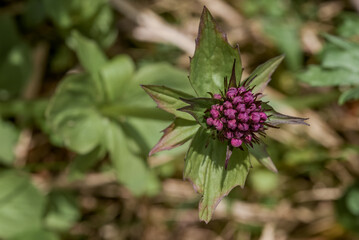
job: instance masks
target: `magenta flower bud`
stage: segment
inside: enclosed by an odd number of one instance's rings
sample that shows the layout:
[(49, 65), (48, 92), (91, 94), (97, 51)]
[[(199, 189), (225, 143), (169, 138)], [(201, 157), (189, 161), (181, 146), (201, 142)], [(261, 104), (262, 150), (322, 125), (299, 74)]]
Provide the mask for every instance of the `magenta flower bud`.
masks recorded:
[(227, 119), (223, 117), (219, 120), (223, 123), (227, 123)]
[(229, 131), (226, 131), (224, 134), (225, 138), (230, 139), (234, 138), (233, 137), (233, 132)]
[(233, 120), (229, 120), (227, 126), (228, 124), (228, 128), (234, 130), (237, 128), (237, 124), (235, 119), (231, 119)]
[(237, 119), (241, 121), (239, 122), (248, 122), (249, 121), (249, 117), (247, 113), (243, 112), (244, 113), (239, 113), (237, 118), (239, 118)]
[(253, 102), (248, 109), (249, 110), (252, 112), (253, 111), (257, 110), (257, 107)]
[(263, 112), (258, 113), (260, 114), (261, 123), (262, 122), (263, 122), (267, 120), (267, 115)]
[(216, 105), (212, 105), (211, 108), (212, 109), (216, 110), (220, 110), (220, 105), (218, 104), (214, 104)]
[(233, 103), (233, 104), (237, 105), (238, 103), (242, 103), (243, 102), (243, 98), (240, 96), (236, 96), (235, 98), (234, 96)]
[(219, 111), (218, 111), (214, 109), (213, 108), (210, 112), (212, 117), (215, 119), (217, 119), (218, 118), (220, 114)]
[(228, 109), (224, 110), (224, 115), (229, 119), (234, 119), (236, 116), (237, 111), (233, 109)]
[(240, 112), (245, 112), (246, 111), (246, 107), (245, 104), (238, 104), (236, 108), (237, 111)]
[(229, 88), (226, 94), (227, 97), (231, 99), (232, 99), (236, 96), (238, 92), (237, 89), (232, 87), (233, 88)]
[(240, 87), (237, 89), (239, 94), (240, 94), (246, 91), (246, 88), (244, 87)]
[(219, 94), (214, 94), (213, 97), (214, 99), (218, 99), (218, 100), (222, 99), (222, 96)]
[(259, 124), (253, 124), (255, 125), (251, 125), (251, 129), (255, 132), (257, 132), (261, 127), (261, 125)]
[(238, 129), (241, 131), (248, 131), (249, 129), (249, 125), (245, 123), (242, 123), (238, 124)]
[(212, 126), (213, 124), (213, 120), (214, 122), (213, 118), (210, 117), (206, 119), (206, 122), (208, 126)]
[(242, 140), (236, 138), (232, 138), (231, 141), (231, 145), (234, 147), (240, 147), (242, 144)]
[(252, 112), (251, 117), (252, 122), (257, 123), (261, 122), (260, 121), (260, 113), (256, 112)]
[(228, 109), (233, 107), (231, 103), (232, 102), (227, 101), (226, 100), (223, 104), (224, 107)]
[(245, 103), (249, 103), (253, 102), (254, 98), (252, 93), (250, 92), (246, 92), (243, 97), (243, 99)]
[(216, 119), (213, 121), (213, 126), (219, 131), (221, 131), (223, 128), (223, 124), (220, 120)]
[(234, 135), (235, 135), (235, 137), (239, 139), (242, 138), (243, 135), (244, 134), (239, 131), (236, 131)]
[(247, 142), (251, 142), (252, 138), (252, 136), (250, 135), (246, 135), (245, 138), (246, 143)]

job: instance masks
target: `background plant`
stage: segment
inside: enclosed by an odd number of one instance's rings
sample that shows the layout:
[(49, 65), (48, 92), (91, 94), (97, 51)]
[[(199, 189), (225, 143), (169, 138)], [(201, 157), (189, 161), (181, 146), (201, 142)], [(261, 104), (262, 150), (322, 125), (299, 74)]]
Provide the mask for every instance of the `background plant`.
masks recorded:
[[(5, 0), (0, 3), (0, 100), (0, 136), (1, 140), (0, 153), (0, 238), (7, 239), (160, 239), (261, 239), (273, 233), (275, 238), (301, 239), (357, 239), (356, 182), (358, 178), (358, 152), (357, 101), (353, 98), (339, 106), (337, 102), (341, 94), (357, 87), (354, 53), (358, 42), (358, 11), (354, 1), (224, 1), (220, 0), (210, 1), (94, 1), (90, 4), (85, 1), (11, 1)], [(271, 146), (269, 152), (281, 174), (270, 173), (252, 160), (253, 168), (244, 189), (236, 189), (219, 205), (212, 221), (207, 225), (199, 222), (197, 216), (198, 195), (193, 192), (192, 186), (182, 180), (183, 161), (185, 146), (146, 159), (149, 150), (161, 136), (160, 131), (169, 125), (171, 120), (154, 109), (154, 104), (137, 84), (150, 84), (165, 85), (192, 94), (188, 85), (189, 57), (193, 55), (194, 41), (203, 4), (207, 6), (228, 36), (232, 44), (240, 43), (244, 77), (266, 59), (285, 53), (286, 59), (273, 76), (267, 94), (276, 110), (292, 115), (310, 117), (310, 131), (303, 128), (280, 129), (275, 133), (268, 133), (267, 144)], [(126, 145), (120, 144), (159, 184), (151, 191), (146, 191), (146, 184), (129, 184), (122, 180), (105, 140), (82, 149), (75, 145), (77, 135), (71, 137), (70, 126), (62, 123), (77, 123), (86, 120), (89, 112), (101, 121), (110, 122), (115, 130), (126, 137)], [(110, 99), (105, 88), (94, 88), (92, 83), (102, 83), (118, 72), (116, 68), (123, 68), (132, 73), (131, 81), (138, 87), (129, 86), (129, 101), (122, 101), (117, 93)], [(310, 86), (320, 78), (306, 81), (301, 77), (314, 64), (320, 73), (342, 72), (341, 81), (352, 79), (341, 86)], [(135, 116), (130, 112), (123, 113), (126, 104), (139, 105), (154, 112)], [(58, 122), (66, 107), (77, 112), (81, 105), (81, 116), (75, 119), (70, 112), (63, 115), (65, 120)], [(75, 98), (71, 91), (75, 77), (89, 85), (74, 89)], [(333, 61), (344, 55), (346, 60), (323, 68), (324, 61)], [(104, 57), (81, 57), (79, 51), (91, 55), (89, 47)], [(55, 108), (53, 104), (65, 96), (70, 103)], [(128, 125), (140, 133), (137, 140), (130, 137)], [(95, 70), (91, 72), (84, 61), (94, 61)], [(59, 109), (58, 113), (49, 115), (52, 109)], [(111, 84), (110, 91), (121, 87)], [(96, 98), (84, 98), (94, 92)], [(97, 62), (105, 59), (100, 67)], [(83, 102), (71, 101), (72, 97)]]

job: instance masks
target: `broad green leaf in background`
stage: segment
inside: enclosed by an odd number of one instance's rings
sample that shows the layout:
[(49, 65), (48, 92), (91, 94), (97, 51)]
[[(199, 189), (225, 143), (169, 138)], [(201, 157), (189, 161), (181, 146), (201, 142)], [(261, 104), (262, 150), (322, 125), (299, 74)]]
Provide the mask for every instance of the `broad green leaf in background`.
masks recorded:
[(63, 232), (69, 230), (76, 222), (80, 218), (80, 213), (77, 205), (75, 196), (72, 193), (68, 192), (55, 191), (50, 193), (48, 197), (49, 201), (46, 215), (44, 220), (44, 224), (45, 224), (47, 228), (56, 231), (61, 231)]
[(276, 174), (263, 169), (254, 169), (251, 173), (248, 180), (256, 192), (260, 193), (258, 194), (272, 195), (274, 190), (275, 191), (278, 187), (279, 183), (279, 176)]
[(341, 198), (336, 201), (335, 208), (338, 221), (347, 229), (357, 233), (358, 235), (359, 233), (358, 229), (359, 225), (359, 204), (358, 206), (359, 198), (359, 182), (356, 181), (350, 186), (348, 188), (345, 192)]
[(359, 86), (354, 88), (353, 88), (342, 93), (338, 100), (339, 104), (343, 104), (348, 101), (351, 100), (355, 100), (359, 99)]
[[(67, 76), (58, 87), (48, 106), (46, 113), (48, 123), (52, 130), (53, 135), (59, 136), (65, 146), (79, 154), (79, 156), (70, 167), (70, 178), (79, 178), (84, 170), (91, 168), (107, 151), (120, 181), (136, 195), (153, 194), (159, 190), (158, 181), (156, 177), (147, 165), (145, 160), (149, 151), (148, 142), (136, 128), (158, 130), (152, 136), (159, 136), (159, 132), (167, 125), (169, 120), (174, 119), (167, 113), (154, 108), (154, 103), (149, 104), (148, 98), (135, 94), (131, 97), (131, 93), (141, 90), (140, 86), (142, 79), (146, 79), (145, 83), (151, 83), (156, 80), (156, 75), (162, 76), (164, 82), (174, 78), (188, 81), (183, 73), (163, 65), (157, 65), (147, 71), (152, 73), (140, 77), (134, 71), (134, 64), (130, 58), (124, 55), (108, 60), (96, 43), (74, 31), (69, 42), (87, 72)], [(152, 118), (162, 120), (155, 123), (147, 121)], [(166, 73), (160, 72), (165, 69)]]
[(98, 0), (87, 1), (79, 0), (63, 0), (61, 1), (41, 0), (46, 14), (56, 26), (64, 32), (68, 32), (74, 29), (78, 30), (83, 34), (96, 40), (101, 46), (108, 47), (112, 44), (116, 37), (117, 33), (114, 22), (114, 14), (112, 9), (109, 5), (108, 1)]
[(120, 182), (124, 183), (135, 195), (139, 195), (143, 194), (152, 195), (156, 193), (159, 189), (159, 183), (153, 172), (149, 171), (144, 159), (137, 153), (132, 151), (127, 145), (126, 136), (123, 132), (119, 126), (111, 122), (107, 122), (107, 125), (105, 129), (105, 143), (108, 150), (116, 172)]
[(15, 155), (14, 150), (15, 152), (15, 146), (18, 140), (19, 134), (19, 132), (17, 128), (12, 124), (4, 121), (0, 119), (0, 143), (1, 141), (0, 148), (0, 162), (8, 165), (12, 164), (15, 159)]
[(41, 240), (60, 240), (60, 236), (59, 238), (55, 233), (45, 230), (35, 230), (33, 231), (25, 232), (15, 236), (8, 239), (6, 240)]
[(224, 77), (230, 78), (232, 70), (233, 62), (236, 61), (236, 70), (237, 82), (240, 82), (242, 71), (241, 59), (240, 58), (238, 45), (234, 48), (228, 43), (226, 35), (219, 30), (207, 8), (204, 8), (201, 18), (198, 34), (196, 41), (196, 48), (194, 56), (191, 60), (190, 75), (190, 81), (197, 95), (201, 97), (209, 97), (207, 93), (210, 92), (215, 93), (219, 93), (219, 91), (224, 89)]
[(126, 90), (126, 84), (128, 84), (129, 79), (132, 79), (135, 69), (134, 63), (130, 57), (126, 55), (119, 55), (114, 58), (103, 66), (100, 71), (100, 73), (107, 97), (109, 101), (119, 100), (116, 98), (120, 98)]
[(85, 154), (90, 151), (102, 141), (102, 128), (101, 115), (95, 110), (96, 100), (100, 95), (91, 82), (88, 74), (77, 74), (66, 77), (55, 93), (48, 106), (46, 114), (49, 124), (53, 131), (63, 139), (64, 144), (72, 150), (81, 154)]
[(46, 230), (35, 230), (33, 231), (25, 232), (15, 236), (8, 239), (7, 240), (47, 240), (60, 240), (60, 236), (59, 238), (56, 234)]
[(302, 66), (303, 58), (299, 33), (300, 29), (299, 30), (300, 24), (292, 20), (283, 21), (282, 19), (276, 20), (264, 19), (263, 22), (264, 30), (268, 35), (274, 42), (277, 47), (280, 51), (285, 53), (286, 57), (285, 61), (290, 69), (293, 71), (298, 70)]
[(86, 154), (81, 155), (81, 154), (78, 155), (74, 158), (69, 166), (69, 169), (68, 176), (70, 180), (77, 180), (82, 178), (89, 170), (92, 167), (102, 158), (103, 158), (105, 154), (105, 150), (102, 147), (98, 147)]
[[(298, 79), (313, 86), (359, 86), (359, 44), (343, 39), (339, 37), (327, 34), (323, 34), (328, 43), (326, 44), (322, 53), (321, 65), (312, 65), (306, 70), (298, 75)], [(344, 92), (339, 98), (338, 103), (342, 104), (347, 101), (359, 98), (359, 91), (358, 87), (355, 87)]]
[(243, 151), (235, 149), (230, 159), (229, 164), (227, 169), (225, 169), (226, 149), (227, 145), (217, 140), (214, 140), (204, 128), (200, 128), (197, 132), (193, 139), (185, 159), (184, 178), (191, 181), (196, 191), (202, 195), (199, 208), (199, 213), (200, 219), (208, 223), (212, 217), (213, 214), (216, 207), (222, 198), (228, 194), (234, 187), (239, 186), (243, 187), (250, 167), (249, 156), (247, 150)]
[(0, 173), (0, 237), (7, 239), (22, 234), (22, 233), (36, 231), (42, 229), (42, 218), (46, 199), (32, 184), (29, 177), (24, 173), (13, 170), (2, 170)]
[(330, 69), (324, 69), (318, 66), (312, 65), (306, 70), (302, 73), (298, 74), (298, 78), (302, 81), (307, 83), (313, 86), (338, 86), (342, 85), (346, 86), (359, 84), (359, 74), (355, 72), (351, 72), (345, 69), (340, 68)]
[(5, 15), (0, 15), (0, 32), (4, 33), (0, 39), (0, 100), (7, 100), (11, 98), (17, 97), (22, 91), (31, 73), (32, 68), (31, 59), (31, 54), (30, 49), (26, 43), (22, 41), (18, 33), (14, 22), (12, 18)]
[(70, 38), (69, 37), (68, 43), (71, 48), (76, 51), (78, 57), (80, 62), (87, 72), (94, 75), (99, 74), (99, 70), (104, 66), (107, 61), (107, 58), (100, 48), (97, 45), (94, 41), (90, 41), (86, 38), (82, 36), (79, 32), (75, 31), (73, 31)]
[(324, 37), (328, 40), (328, 44), (326, 46), (323, 51), (322, 58), (321, 66), (324, 68), (342, 68), (352, 72), (359, 72), (358, 68), (359, 60), (359, 44), (354, 43), (329, 34), (324, 34)]
[(359, 36), (359, 27), (358, 29), (359, 21), (359, 17), (357, 13), (351, 12), (343, 12), (340, 17), (341, 23), (337, 29), (336, 29), (339, 35), (346, 38), (355, 36)]

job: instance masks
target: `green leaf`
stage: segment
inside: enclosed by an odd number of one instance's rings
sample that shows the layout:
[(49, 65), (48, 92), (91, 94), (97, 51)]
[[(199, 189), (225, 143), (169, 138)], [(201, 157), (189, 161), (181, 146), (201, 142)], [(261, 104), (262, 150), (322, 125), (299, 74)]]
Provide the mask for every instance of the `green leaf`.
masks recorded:
[(359, 22), (359, 18), (357, 13), (351, 12), (346, 12), (342, 14), (341, 13), (340, 19), (341, 17), (341, 22), (340, 26), (336, 29), (339, 34), (340, 35), (347, 38), (354, 36), (358, 36), (359, 34), (359, 27), (358, 29)]
[(82, 155), (80, 154), (75, 157), (72, 161), (69, 167), (68, 177), (71, 181), (80, 179), (86, 174), (88, 170), (92, 167), (105, 155), (105, 151), (101, 147), (97, 147), (90, 152), (86, 154)]
[(266, 150), (266, 146), (265, 148), (264, 144), (253, 144), (253, 148), (248, 148), (249, 151), (251, 155), (252, 155), (264, 166), (271, 171), (275, 173), (279, 172), (278, 171), (271, 158)]
[(251, 79), (255, 79), (251, 82), (250, 86), (255, 86), (254, 90), (252, 91), (257, 92), (262, 92), (270, 80), (271, 76), (281, 62), (284, 58), (284, 57), (285, 56), (282, 55), (275, 57), (258, 66), (250, 75), (246, 80)]
[(22, 233), (13, 237), (12, 237), (7, 240), (60, 240), (60, 238), (55, 234), (46, 230), (42, 230), (42, 229), (40, 230), (36, 230)]
[(151, 99), (147, 94), (143, 94), (143, 90), (137, 86), (142, 85), (165, 85), (170, 88), (175, 89), (181, 89), (181, 91), (191, 95), (195, 94), (188, 80), (188, 74), (184, 71), (176, 68), (172, 66), (167, 63), (157, 63), (155, 64), (148, 64), (141, 67), (136, 73), (131, 83), (131, 90), (124, 93), (125, 94), (124, 98), (131, 100), (130, 103), (134, 105), (150, 106), (151, 107), (155, 106), (154, 102)]
[(179, 118), (188, 119), (186, 120), (190, 120), (194, 119), (188, 114), (177, 110), (179, 109), (187, 105), (187, 104), (183, 102), (180, 98), (190, 98), (194, 97), (190, 95), (180, 91), (176, 90), (163, 86), (147, 85), (143, 85), (142, 87), (151, 97), (157, 104), (158, 107), (174, 115)]
[(359, 74), (357, 73), (348, 71), (344, 69), (339, 68), (331, 69), (324, 69), (318, 66), (311, 65), (307, 70), (297, 76), (302, 81), (307, 83), (313, 86), (338, 86), (353, 85), (351, 84), (358, 85), (359, 83)]
[(354, 88), (353, 88), (344, 92), (345, 93), (342, 93), (338, 100), (339, 104), (343, 104), (348, 101), (351, 100), (355, 100), (359, 99), (359, 86)]
[(186, 106), (178, 110), (191, 114), (196, 121), (202, 126), (206, 128), (207, 126), (205, 120), (206, 111), (211, 108), (212, 105), (219, 103), (219, 101), (215, 99), (211, 98), (194, 98), (190, 99), (181, 99), (186, 103), (191, 105), (187, 106)]
[(80, 62), (86, 71), (95, 76), (99, 75), (99, 70), (106, 64), (107, 58), (102, 51), (94, 41), (87, 38), (83, 36), (77, 31), (73, 31), (68, 41), (69, 46), (75, 51)]
[(51, 192), (49, 196), (49, 200), (48, 204), (47, 213), (45, 217), (45, 224), (47, 228), (57, 231), (66, 231), (70, 229), (76, 222), (80, 218), (80, 213), (78, 207), (76, 203), (76, 199), (74, 195), (68, 192), (63, 192), (57, 191), (59, 192)]
[(126, 90), (126, 86), (131, 80), (135, 70), (135, 66), (131, 58), (126, 55), (119, 55), (112, 59), (102, 67), (100, 71), (101, 77), (107, 97), (108, 101), (113, 101), (121, 97)]
[(193, 121), (184, 120), (179, 118), (176, 118), (174, 122), (169, 126), (165, 129), (163, 131), (163, 135), (159, 141), (150, 152), (149, 155), (152, 155), (158, 152), (165, 150), (169, 150), (171, 149), (179, 146), (190, 140), (197, 131), (199, 127), (197, 123)]
[(137, 153), (131, 150), (127, 144), (126, 136), (123, 132), (120, 127), (113, 123), (108, 121), (105, 130), (105, 144), (109, 152), (111, 160), (114, 165), (119, 181), (132, 191), (136, 195), (152, 195), (157, 193), (159, 189), (159, 184), (158, 180), (154, 174), (146, 165), (143, 158)]
[(278, 20), (270, 19), (267, 18), (262, 21), (263, 22), (264, 30), (269, 36), (273, 41), (277, 47), (280, 51), (285, 53), (286, 58), (285, 61), (288, 67), (293, 71), (300, 69), (303, 61), (303, 54), (301, 46), (300, 29), (301, 26), (299, 22), (292, 19), (284, 21), (282, 19)]
[(8, 165), (12, 164), (15, 159), (15, 154), (14, 152), (17, 141), (18, 141), (19, 133), (18, 129), (12, 124), (11, 123), (5, 122), (0, 119), (0, 143), (1, 141), (0, 148), (0, 162)]
[(32, 184), (29, 177), (22, 173), (12, 170), (0, 171), (0, 237), (8, 239), (9, 238), (14, 237), (25, 232), (29, 232), (43, 228), (42, 227), (42, 219), (45, 202), (45, 198)]
[(199, 27), (198, 36), (196, 40), (196, 49), (193, 58), (191, 59), (190, 76), (190, 81), (196, 93), (200, 97), (206, 97), (208, 92), (217, 93), (224, 89), (224, 78), (226, 77), (229, 79), (231, 75), (233, 63), (236, 59), (237, 84), (240, 81), (242, 73), (242, 67), (238, 45), (234, 49), (228, 42), (225, 34), (220, 31), (210, 13), (206, 7), (204, 7), (201, 18)]
[(227, 145), (217, 140), (214, 140), (204, 128), (200, 128), (194, 137), (185, 159), (184, 178), (191, 181), (196, 191), (202, 195), (199, 207), (199, 213), (200, 219), (208, 223), (210, 220), (216, 207), (223, 197), (227, 195), (233, 188), (239, 185), (243, 187), (250, 167), (249, 156), (247, 150), (243, 151), (236, 149), (233, 152), (226, 171), (224, 167), (225, 163)]
[(85, 154), (89, 152), (101, 142), (102, 136), (102, 117), (96, 108), (96, 102), (99, 101), (100, 94), (91, 82), (91, 80), (87, 74), (78, 74), (68, 76), (59, 87), (49, 104), (46, 113), (47, 119), (52, 130), (58, 135), (59, 135), (67, 147), (78, 153)]
[(31, 53), (29, 46), (20, 38), (18, 33), (16, 27), (15, 23), (11, 17), (4, 15), (0, 16), (0, 32), (4, 33), (0, 40), (0, 100), (7, 100), (19, 96), (22, 92), (30, 76), (32, 68)]
[(348, 187), (348, 188), (340, 199), (338, 199), (335, 203), (336, 217), (337, 215), (338, 222), (342, 224), (345, 228), (357, 233), (359, 233), (358, 229), (359, 227), (359, 209), (358, 205), (359, 197), (359, 183), (357, 180), (355, 183)]
[(255, 191), (261, 194), (272, 195), (274, 190), (275, 191), (278, 187), (279, 183), (279, 177), (278, 175), (263, 169), (254, 169), (256, 170), (252, 171), (249, 177), (249, 183), (251, 184)]
[(341, 68), (346, 69), (353, 72), (359, 72), (358, 68), (359, 62), (359, 45), (334, 36), (329, 35), (325, 35), (329, 42), (325, 47), (323, 51), (323, 58), (321, 64), (323, 68)]
[(99, 8), (102, 4), (103, 0), (95, 0), (88, 2), (84, 2), (80, 0), (67, 0), (57, 1), (45, 0), (43, 1), (45, 8), (47, 14), (56, 25), (62, 28), (69, 28), (84, 21), (89, 21), (92, 16), (93, 18)]

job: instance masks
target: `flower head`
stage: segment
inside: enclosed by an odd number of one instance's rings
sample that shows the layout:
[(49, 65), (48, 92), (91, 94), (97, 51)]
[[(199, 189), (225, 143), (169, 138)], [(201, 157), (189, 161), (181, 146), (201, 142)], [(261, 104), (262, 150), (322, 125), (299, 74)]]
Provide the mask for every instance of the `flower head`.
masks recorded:
[[(216, 205), (232, 188), (238, 185), (243, 186), (250, 167), (249, 154), (254, 155), (257, 160), (272, 171), (277, 171), (266, 150), (264, 144), (261, 144), (261, 139), (266, 136), (266, 129), (271, 128), (276, 128), (278, 124), (286, 123), (297, 124), (305, 124), (305, 118), (292, 117), (276, 112), (268, 103), (262, 101), (262, 90), (269, 82), (271, 75), (282, 60), (283, 56), (276, 57), (259, 66), (248, 78), (242, 81), (242, 69), (238, 46), (234, 48), (228, 44), (227, 39), (216, 25), (208, 10), (204, 8), (201, 18), (198, 36), (196, 40), (196, 50), (191, 62), (190, 75), (189, 79), (196, 96), (162, 86), (144, 86), (145, 91), (157, 102), (157, 106), (176, 116), (175, 121), (164, 131), (164, 135), (150, 153), (171, 149), (191, 140), (190, 146), (185, 161), (184, 178), (191, 181), (199, 193), (204, 194), (200, 206), (200, 216), (202, 220), (209, 222)], [(209, 51), (211, 58), (206, 57)]]

